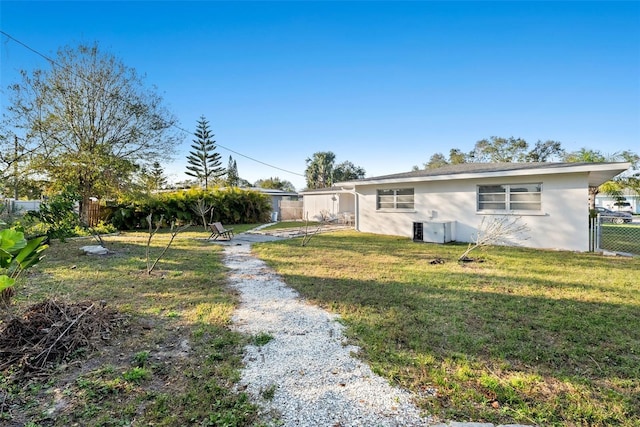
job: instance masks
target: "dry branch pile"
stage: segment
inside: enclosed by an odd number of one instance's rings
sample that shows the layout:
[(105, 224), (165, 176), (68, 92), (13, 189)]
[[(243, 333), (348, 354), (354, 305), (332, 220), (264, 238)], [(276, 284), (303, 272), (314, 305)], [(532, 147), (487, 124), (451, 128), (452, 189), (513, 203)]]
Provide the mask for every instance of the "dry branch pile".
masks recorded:
[(98, 303), (86, 302), (69, 304), (53, 300), (47, 300), (29, 307), (20, 317), (12, 317), (0, 325), (0, 372), (9, 369), (26, 375), (46, 372), (58, 363), (69, 359), (83, 349), (95, 348), (98, 341), (109, 339), (111, 333), (123, 320), (122, 316)]

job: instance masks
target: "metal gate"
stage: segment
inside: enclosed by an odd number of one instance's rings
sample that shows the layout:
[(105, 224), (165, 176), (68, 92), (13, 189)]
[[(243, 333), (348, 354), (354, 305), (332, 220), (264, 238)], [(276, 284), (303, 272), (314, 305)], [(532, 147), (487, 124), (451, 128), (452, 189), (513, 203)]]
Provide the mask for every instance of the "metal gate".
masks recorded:
[(636, 222), (624, 222), (620, 223), (614, 218), (599, 214), (598, 216), (589, 218), (590, 241), (589, 241), (590, 251), (594, 251), (598, 252), (605, 251), (634, 255), (640, 255), (640, 223)]

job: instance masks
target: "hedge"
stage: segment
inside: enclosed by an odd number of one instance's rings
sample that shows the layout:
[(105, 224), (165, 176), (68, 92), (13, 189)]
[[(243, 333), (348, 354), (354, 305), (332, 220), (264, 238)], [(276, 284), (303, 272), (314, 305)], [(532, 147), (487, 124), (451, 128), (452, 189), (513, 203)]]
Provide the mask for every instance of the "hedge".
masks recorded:
[(269, 196), (254, 190), (247, 190), (235, 188), (209, 190), (193, 189), (132, 198), (115, 202), (108, 202), (103, 211), (103, 220), (112, 224), (120, 230), (127, 230), (148, 228), (146, 217), (151, 213), (154, 223), (163, 217), (164, 226), (174, 222), (178, 224), (202, 224), (202, 218), (195, 208), (200, 203), (213, 208), (206, 216), (207, 222), (214, 222), (218, 221), (224, 224), (257, 223), (265, 222), (269, 220), (272, 208)]

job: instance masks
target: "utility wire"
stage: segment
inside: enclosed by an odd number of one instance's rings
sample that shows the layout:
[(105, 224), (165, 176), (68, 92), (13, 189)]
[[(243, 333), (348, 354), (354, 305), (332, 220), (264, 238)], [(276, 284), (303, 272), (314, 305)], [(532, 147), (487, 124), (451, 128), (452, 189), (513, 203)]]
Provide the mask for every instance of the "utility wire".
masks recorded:
[[(64, 68), (53, 59), (17, 39), (4, 31), (0, 30), (0, 33), (12, 41), (13, 41), (26, 49), (43, 58), (53, 66), (60, 68)], [(305, 175), (282, 168), (262, 161), (229, 148), (216, 142), (217, 146), (244, 158), (269, 167), (275, 169), (295, 175), (305, 177)], [(189, 131), (174, 123), (169, 123), (169, 126), (174, 128), (189, 135), (196, 136), (193, 131)], [(73, 70), (66, 70), (69, 72), (93, 85), (93, 83), (82, 76), (75, 74)], [(124, 98), (123, 101), (128, 102)]]

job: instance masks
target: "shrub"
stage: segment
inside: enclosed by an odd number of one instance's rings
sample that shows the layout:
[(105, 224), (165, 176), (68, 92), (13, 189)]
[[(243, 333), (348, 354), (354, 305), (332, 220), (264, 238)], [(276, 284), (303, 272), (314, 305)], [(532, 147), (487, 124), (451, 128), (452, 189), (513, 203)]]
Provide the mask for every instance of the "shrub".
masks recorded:
[(107, 204), (105, 210), (108, 220), (118, 229), (125, 230), (149, 228), (146, 218), (151, 213), (154, 223), (162, 217), (166, 220), (165, 226), (173, 222), (178, 225), (189, 224), (198, 224), (202, 222), (201, 217), (192, 208), (200, 202), (213, 207), (210, 219), (214, 222), (218, 221), (227, 224), (250, 223), (266, 222), (269, 218), (271, 210), (271, 204), (268, 196), (256, 191), (235, 188), (209, 190), (193, 189), (160, 194), (144, 198), (129, 199)]
[(46, 233), (49, 238), (58, 238), (62, 239), (76, 235), (75, 228), (80, 225), (79, 217), (75, 210), (75, 206), (80, 197), (74, 192), (70, 191), (66, 191), (58, 195), (53, 196), (46, 202), (41, 203), (39, 211), (28, 211), (26, 215), (28, 217), (38, 219), (45, 225)]

